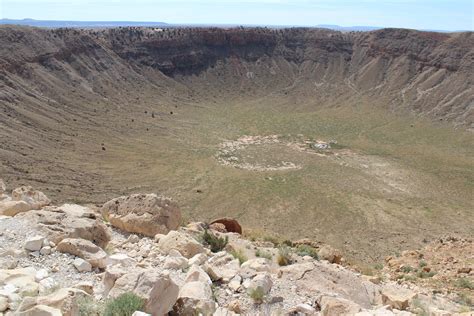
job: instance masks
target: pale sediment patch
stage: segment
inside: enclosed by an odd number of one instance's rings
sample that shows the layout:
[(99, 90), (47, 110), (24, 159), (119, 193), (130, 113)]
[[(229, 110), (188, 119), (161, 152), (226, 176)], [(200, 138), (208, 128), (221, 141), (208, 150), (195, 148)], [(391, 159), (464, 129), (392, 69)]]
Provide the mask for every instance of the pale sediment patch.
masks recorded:
[[(240, 169), (256, 171), (273, 171), (294, 170), (301, 169), (303, 166), (295, 162), (277, 158), (278, 155), (273, 156), (265, 152), (265, 148), (268, 152), (275, 151), (282, 151), (288, 143), (281, 140), (278, 135), (260, 136), (251, 136), (245, 135), (233, 141), (225, 141), (220, 146), (216, 158), (221, 165), (234, 167)], [(261, 155), (243, 155), (244, 151), (257, 145), (263, 149)], [(272, 145), (275, 146), (280, 146), (275, 148), (267, 148)]]

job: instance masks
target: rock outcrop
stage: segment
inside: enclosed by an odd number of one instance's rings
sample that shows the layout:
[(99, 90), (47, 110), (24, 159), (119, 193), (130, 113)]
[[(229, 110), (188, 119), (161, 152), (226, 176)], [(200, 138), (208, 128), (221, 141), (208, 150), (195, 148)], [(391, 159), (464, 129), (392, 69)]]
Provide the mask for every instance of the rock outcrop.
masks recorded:
[[(287, 261), (278, 260), (277, 254), (282, 255), (275, 246), (262, 240), (250, 241), (235, 232), (212, 232), (212, 234), (227, 238), (229, 246), (221, 245), (221, 251), (213, 252), (198, 241), (204, 232), (202, 225), (193, 223), (162, 235), (150, 237), (137, 235), (112, 227), (107, 253), (90, 239), (91, 235), (79, 233), (76, 219), (88, 219), (87, 227), (96, 227), (91, 223), (98, 220), (90, 210), (76, 205), (58, 207), (50, 206), (9, 217), (0, 217), (0, 316), (24, 315), (73, 316), (83, 313), (97, 314), (103, 304), (108, 304), (123, 294), (132, 294), (143, 300), (143, 310), (129, 312), (135, 315), (206, 315), (223, 316), (268, 314), (297, 315), (347, 315), (366, 316), (427, 314), (432, 315), (464, 315), (455, 313), (473, 308), (465, 300), (472, 290), (465, 288), (445, 294), (434, 293), (431, 288), (416, 286), (409, 282), (389, 281), (388, 273), (378, 277), (361, 275), (338, 259), (340, 252), (319, 243), (310, 243), (320, 248), (322, 260), (286, 245)], [(65, 215), (60, 234), (77, 232), (75, 238), (61, 238), (57, 245), (39, 232), (45, 232), (40, 223), (46, 224), (42, 214), (49, 219), (50, 213)], [(460, 273), (467, 287), (472, 277), (472, 269), (455, 270), (456, 278)], [(421, 260), (421, 251), (403, 253), (402, 258)], [(467, 257), (472, 257), (472, 247), (465, 247)], [(453, 248), (454, 240), (441, 242)], [(466, 240), (462, 240), (462, 246), (471, 244)], [(446, 280), (452, 282), (458, 279)]]
[(145, 311), (155, 316), (159, 316), (164, 315), (171, 310), (178, 297), (179, 288), (171, 279), (167, 274), (163, 274), (152, 270), (147, 270), (139, 269), (139, 270), (123, 274), (123, 275), (116, 279), (110, 292), (109, 293), (109, 297), (116, 297), (123, 293), (132, 292), (141, 297), (145, 300)]
[(46, 207), (41, 210), (29, 211), (19, 216), (35, 224), (39, 229), (43, 231), (49, 240), (57, 244), (64, 238), (78, 238), (88, 240), (102, 248), (106, 246), (110, 239), (110, 235), (108, 229), (91, 209), (82, 206), (70, 204), (66, 204), (58, 207)]
[(103, 216), (114, 226), (125, 231), (133, 233), (138, 233), (143, 235), (152, 237), (158, 234), (166, 234), (171, 230), (177, 229), (181, 222), (181, 214), (179, 209), (176, 204), (169, 199), (157, 196), (156, 194), (135, 194), (130, 196), (125, 196), (114, 199), (104, 204), (101, 211)]
[(58, 244), (56, 248), (59, 252), (68, 253), (74, 255), (83, 259), (92, 265), (92, 267), (104, 268), (106, 265), (106, 261), (107, 255), (104, 250), (99, 247), (88, 240), (76, 238), (67, 238), (62, 240)]
[(169, 253), (173, 250), (177, 250), (185, 257), (189, 259), (196, 255), (204, 252), (205, 250), (202, 244), (198, 242), (192, 237), (183, 233), (176, 231), (170, 231), (167, 235), (160, 238), (158, 243), (158, 247), (165, 253)]
[(50, 204), (51, 202), (44, 193), (35, 190), (30, 186), (24, 186), (16, 189), (12, 191), (12, 196), (10, 198), (4, 194), (5, 186), (3, 182), (0, 185), (2, 186), (0, 194), (0, 215), (13, 216), (19, 213), (25, 212), (31, 210), (39, 209)]

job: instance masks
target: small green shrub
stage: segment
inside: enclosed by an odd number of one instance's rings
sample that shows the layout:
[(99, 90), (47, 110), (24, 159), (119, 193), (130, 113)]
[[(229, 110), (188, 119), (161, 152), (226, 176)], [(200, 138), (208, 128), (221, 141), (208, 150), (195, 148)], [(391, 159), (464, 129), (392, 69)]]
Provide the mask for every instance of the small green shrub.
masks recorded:
[(374, 268), (377, 270), (382, 270), (383, 268), (383, 264), (382, 263), (378, 263), (374, 265)]
[(404, 275), (403, 277), (405, 281), (415, 281), (416, 279), (416, 277), (412, 275)]
[(419, 263), (419, 267), (422, 268), (428, 265), (427, 264), (424, 260), (423, 261), (422, 259)]
[(143, 299), (132, 293), (125, 293), (108, 302), (105, 307), (104, 316), (131, 316), (135, 311), (139, 311), (143, 310), (144, 304), (145, 303)]
[(231, 250), (230, 253), (234, 258), (238, 259), (240, 264), (241, 264), (247, 261), (248, 259), (245, 255), (242, 250)]
[(277, 262), (279, 266), (286, 266), (290, 264), (291, 264), (291, 251), (289, 247), (284, 247), (286, 246), (279, 248), (277, 259)]
[(296, 253), (301, 256), (310, 256), (315, 259), (318, 260), (319, 260), (319, 256), (317, 251), (315, 248), (308, 245), (299, 245), (296, 250)]
[(403, 266), (401, 269), (401, 271), (405, 273), (409, 273), (413, 271), (413, 268), (410, 266)]
[(93, 297), (87, 296), (81, 296), (76, 300), (78, 308), (79, 316), (99, 316), (103, 315), (103, 309), (104, 307), (102, 303), (94, 301)]
[(418, 277), (421, 278), (429, 278), (434, 276), (435, 274), (436, 273), (432, 271), (428, 272), (424, 271), (419, 271), (417, 274)]
[(215, 236), (214, 234), (208, 232), (208, 230), (205, 230), (201, 237), (204, 244), (210, 246), (211, 251), (214, 252), (218, 252), (223, 250), (227, 244), (228, 243), (228, 239), (227, 235), (225, 238)]
[(456, 284), (458, 287), (467, 289), (474, 290), (474, 283), (467, 278), (461, 278), (456, 281)]
[(270, 252), (266, 252), (259, 249), (257, 249), (255, 253), (255, 255), (256, 257), (265, 258), (269, 260), (271, 260), (273, 256), (272, 255)]
[(255, 303), (259, 304), (263, 303), (263, 302), (265, 298), (265, 294), (262, 288), (258, 287), (257, 288), (251, 289), (250, 289), (248, 293), (250, 297), (251, 298), (252, 298)]
[(267, 242), (271, 242), (274, 246), (278, 246), (279, 245), (279, 241), (277, 237), (272, 236), (268, 235), (267, 235), (263, 237), (263, 240)]

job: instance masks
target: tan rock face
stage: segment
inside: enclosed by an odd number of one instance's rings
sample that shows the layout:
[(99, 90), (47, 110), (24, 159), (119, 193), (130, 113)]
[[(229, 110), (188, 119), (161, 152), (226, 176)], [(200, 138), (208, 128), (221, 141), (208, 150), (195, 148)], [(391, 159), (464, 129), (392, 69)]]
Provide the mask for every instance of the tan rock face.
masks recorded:
[(416, 298), (417, 294), (409, 290), (403, 288), (395, 287), (384, 287), (381, 292), (382, 296), (382, 301), (384, 305), (389, 305), (393, 308), (401, 310), (406, 310), (409, 306), (411, 301)]
[(167, 314), (172, 308), (178, 297), (179, 287), (173, 282), (169, 276), (165, 274), (161, 274), (154, 270), (140, 270), (127, 273), (116, 279), (112, 289), (109, 293), (110, 298), (116, 297), (124, 293), (132, 292), (144, 299), (146, 306), (145, 311), (155, 316), (161, 316)]
[(66, 238), (61, 241), (57, 246), (57, 250), (61, 252), (72, 254), (81, 258), (87, 261), (94, 267), (105, 268), (106, 264), (107, 253), (99, 247), (91, 242), (87, 240), (82, 239)]
[(18, 201), (4, 200), (0, 202), (0, 215), (10, 216), (14, 216), (19, 213), (26, 212), (32, 209), (30, 205), (27, 202), (23, 201)]
[(88, 294), (80, 289), (72, 288), (62, 288), (49, 295), (45, 296), (31, 297), (27, 299), (29, 300), (24, 300), (18, 309), (18, 312), (28, 313), (34, 313), (30, 315), (44, 315), (42, 314), (36, 314), (38, 311), (34, 308), (40, 306), (45, 306), (59, 310), (61, 314), (59, 315), (68, 316), (73, 316), (78, 315), (79, 311), (77, 303), (77, 298), (88, 296)]
[(319, 251), (318, 254), (321, 259), (326, 260), (332, 263), (340, 264), (341, 263), (342, 255), (339, 251), (335, 249), (328, 245), (324, 245)]
[(39, 289), (39, 285), (35, 279), (36, 272), (34, 268), (29, 267), (27, 268), (22, 268), (7, 270), (0, 270), (0, 290), (5, 286), (9, 287), (8, 286), (17, 288), (16, 294), (18, 294), (21, 296), (34, 296), (38, 295)]
[(193, 281), (187, 283), (183, 286), (179, 292), (179, 296), (173, 310), (180, 315), (194, 315), (200, 313), (203, 315), (211, 315), (215, 312), (216, 308), (216, 304), (212, 298), (212, 291), (209, 283), (197, 281)]
[(43, 231), (49, 240), (57, 244), (64, 238), (79, 238), (88, 240), (100, 247), (104, 248), (110, 240), (110, 236), (108, 228), (98, 219), (93, 211), (85, 207), (67, 204), (59, 207), (47, 207), (41, 210), (31, 211), (18, 215), (36, 224)]
[(43, 305), (37, 305), (32, 308), (28, 310), (21, 312), (16, 313), (15, 315), (20, 316), (63, 316), (63, 313), (58, 309), (51, 307)]
[(334, 316), (353, 315), (361, 311), (361, 307), (357, 304), (351, 301), (342, 298), (338, 298), (329, 296), (324, 296), (320, 299), (319, 303), (321, 307), (321, 316)]
[(251, 281), (248, 290), (257, 290), (262, 292), (267, 295), (270, 291), (273, 285), (272, 279), (268, 273), (258, 273)]
[(178, 228), (181, 222), (181, 213), (176, 204), (169, 199), (157, 196), (156, 194), (135, 194), (128, 196), (123, 196), (112, 200), (104, 204), (101, 211), (104, 218), (108, 219), (112, 225), (127, 232), (142, 234), (153, 238), (157, 234), (167, 234), (170, 230), (174, 230)]
[(50, 199), (46, 197), (46, 195), (42, 192), (34, 190), (31, 186), (23, 186), (12, 191), (12, 201), (23, 201), (27, 203), (34, 209), (39, 209), (50, 204), (51, 203)]
[(163, 252), (167, 254), (174, 249), (179, 251), (183, 256), (187, 258), (191, 258), (197, 254), (205, 252), (204, 248), (201, 244), (191, 237), (187, 235), (177, 231), (171, 231), (166, 235), (159, 239), (158, 245), (159, 249)]

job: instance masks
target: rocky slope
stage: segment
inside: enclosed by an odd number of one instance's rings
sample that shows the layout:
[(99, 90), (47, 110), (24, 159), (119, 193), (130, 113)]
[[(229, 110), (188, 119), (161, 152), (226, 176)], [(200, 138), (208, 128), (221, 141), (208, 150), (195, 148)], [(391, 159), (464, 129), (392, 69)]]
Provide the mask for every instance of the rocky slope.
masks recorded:
[[(5, 102), (20, 101), (28, 96), (60, 103), (61, 97), (49, 81), (41, 82), (41, 73), (48, 72), (54, 78), (67, 80), (81, 90), (100, 81), (114, 86), (142, 75), (147, 82), (160, 83), (166, 79), (155, 80), (163, 74), (179, 81), (214, 68), (220, 63), (226, 63), (228, 71), (212, 79), (234, 86), (241, 81), (240, 76), (247, 76), (259, 85), (274, 80), (269, 74), (282, 73), (281, 61), (301, 74), (303, 86), (308, 83), (316, 90), (315, 98), (326, 88), (333, 87), (340, 93), (359, 94), (369, 97), (376, 103), (385, 103), (397, 111), (404, 109), (438, 119), (444, 119), (472, 128), (473, 76), (474, 39), (471, 32), (447, 34), (396, 29), (386, 29), (377, 31), (346, 34), (328, 30), (302, 29), (273, 30), (269, 29), (157, 29), (123, 28), (94, 31), (71, 29), (46, 30), (22, 27), (2, 26), (0, 30), (2, 82), (4, 87), (1, 100)], [(97, 98), (101, 93), (99, 86), (88, 92)], [(243, 66), (245, 62), (253, 63), (250, 68)], [(112, 71), (117, 78), (110, 77)], [(36, 91), (35, 86), (42, 90)]]
[[(135, 315), (249, 315), (471, 315), (473, 294), (472, 241), (462, 241), (469, 244), (461, 257), (451, 253), (462, 268), (461, 275), (443, 275), (441, 280), (462, 278), (469, 287), (440, 290), (408, 279), (392, 278), (388, 270), (377, 276), (362, 275), (349, 266), (345, 266), (344, 260), (336, 249), (307, 240), (288, 242), (278, 246), (262, 240), (249, 241), (240, 235), (241, 227), (234, 219), (222, 219), (212, 224), (192, 223), (180, 227), (181, 213), (174, 202), (153, 194), (144, 194), (118, 198), (106, 203), (100, 210), (78, 205), (53, 206), (43, 193), (24, 186), (13, 191), (12, 195), (2, 192), (0, 204), (0, 315), (101, 315), (105, 304), (125, 293), (133, 293), (144, 299), (144, 306)], [(387, 270), (396, 265), (393, 258), (388, 258)], [(426, 254), (427, 266), (438, 269)]]
[[(472, 135), (463, 130), (472, 128), (473, 34), (469, 33), (444, 34), (393, 29), (362, 33), (349, 33), (312, 29), (181, 29), (125, 28), (102, 30), (57, 29), (49, 30), (28, 27), (0, 26), (0, 174), (13, 188), (31, 184), (56, 201), (100, 205), (116, 196), (142, 192), (165, 192), (182, 203), (183, 212), (196, 220), (205, 220), (230, 214), (248, 227), (281, 233), (295, 239), (309, 237), (331, 243), (359, 260), (379, 262), (389, 253), (410, 248), (449, 232), (469, 234), (471, 225)], [(249, 155), (284, 161), (296, 158), (299, 169), (273, 172), (271, 168), (248, 171), (221, 165), (215, 157), (224, 141), (234, 141), (246, 135), (256, 137), (274, 135), (297, 137), (327, 141), (334, 139), (347, 148), (347, 156), (332, 155), (326, 160), (318, 155), (304, 155), (296, 150), (249, 148)]]

